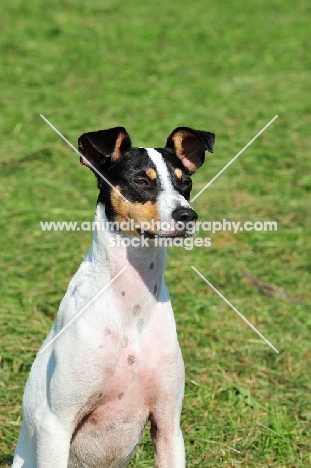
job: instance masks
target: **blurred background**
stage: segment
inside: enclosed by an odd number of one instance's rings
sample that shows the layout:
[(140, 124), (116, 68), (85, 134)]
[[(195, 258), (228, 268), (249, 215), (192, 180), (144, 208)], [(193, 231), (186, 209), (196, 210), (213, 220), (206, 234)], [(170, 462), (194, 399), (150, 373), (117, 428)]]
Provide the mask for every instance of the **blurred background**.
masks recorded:
[[(173, 129), (178, 126), (187, 126), (216, 133), (214, 154), (207, 153), (205, 165), (195, 174), (193, 196), (278, 113), (278, 119), (192, 204), (202, 220), (260, 221), (273, 220), (278, 223), (278, 232), (222, 232), (210, 234), (212, 247), (187, 251), (181, 248), (170, 248), (166, 273), (186, 368), (186, 384), (182, 423), (189, 467), (311, 467), (311, 420), (310, 335), (311, 327), (310, 202), (311, 190), (310, 129), (311, 117), (310, 82), (310, 22), (311, 4), (307, 0), (219, 1), (180, 1), (59, 0), (43, 1), (1, 0), (0, 75), (1, 180), (0, 187), (1, 276), (0, 415), (0, 467), (9, 467), (20, 425), (22, 392), (35, 354), (50, 328), (69, 280), (78, 267), (91, 242), (91, 232), (42, 232), (39, 221), (92, 221), (97, 193), (94, 176), (79, 164), (78, 157), (40, 117), (41, 112), (75, 145), (81, 133), (120, 125), (127, 129), (135, 146), (162, 146)], [(192, 264), (280, 350), (277, 355), (192, 271)], [(152, 467), (152, 448), (147, 428), (130, 466)]]

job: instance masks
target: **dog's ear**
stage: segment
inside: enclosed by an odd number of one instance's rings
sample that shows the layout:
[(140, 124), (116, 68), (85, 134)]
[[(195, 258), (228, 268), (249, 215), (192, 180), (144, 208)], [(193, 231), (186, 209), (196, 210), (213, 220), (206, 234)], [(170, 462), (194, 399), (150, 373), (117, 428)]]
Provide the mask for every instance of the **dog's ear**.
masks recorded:
[(100, 172), (108, 167), (119, 158), (122, 153), (131, 148), (131, 140), (125, 128), (121, 127), (116, 127), (106, 130), (100, 130), (83, 134), (78, 140), (78, 148), (81, 155), (80, 158), (80, 163), (92, 169), (92, 165)]
[(213, 133), (197, 130), (186, 127), (177, 127), (170, 135), (167, 140), (166, 145), (167, 148), (173, 148), (175, 151), (177, 156), (181, 161), (185, 168), (192, 173), (196, 171), (204, 162), (205, 156), (205, 151), (213, 152), (213, 149), (215, 141), (215, 134)]

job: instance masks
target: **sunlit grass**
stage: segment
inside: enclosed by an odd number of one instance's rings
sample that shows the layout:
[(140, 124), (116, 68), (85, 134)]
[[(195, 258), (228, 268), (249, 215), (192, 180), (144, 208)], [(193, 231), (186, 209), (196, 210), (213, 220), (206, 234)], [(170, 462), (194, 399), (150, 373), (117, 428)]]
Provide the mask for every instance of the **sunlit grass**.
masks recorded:
[[(201, 220), (278, 221), (278, 232), (204, 233), (213, 240), (211, 247), (191, 250), (170, 249), (166, 273), (186, 368), (186, 383), (182, 422), (189, 467), (305, 468), (311, 465), (310, 292), (310, 214), (311, 180), (310, 139), (310, 103), (309, 2), (300, 0), (293, 5), (289, 0), (216, 2), (140, 2), (57, 0), (49, 4), (42, 1), (4, 0), (2, 4), (1, 65), (0, 85), (3, 92), (0, 117), (2, 130), (0, 175), (2, 254), (1, 282), (0, 417), (0, 467), (9, 467), (20, 425), (22, 392), (36, 351), (50, 328), (69, 280), (76, 270), (91, 241), (91, 232), (41, 232), (39, 220), (92, 221), (97, 192), (93, 175), (79, 164), (77, 156), (38, 116), (41, 112), (74, 144), (83, 132), (120, 125), (126, 127), (135, 145), (162, 146), (172, 129), (182, 124), (214, 132), (217, 136), (214, 154), (207, 154), (205, 164), (194, 177), (194, 195), (277, 113), (280, 117), (193, 204)], [(280, 352), (276, 354), (192, 271), (191, 264), (199, 269), (213, 285), (271, 341)], [(143, 468), (152, 466), (152, 448), (147, 428), (130, 466)], [(246, 270), (273, 288), (283, 289), (297, 302), (266, 295), (249, 281)]]

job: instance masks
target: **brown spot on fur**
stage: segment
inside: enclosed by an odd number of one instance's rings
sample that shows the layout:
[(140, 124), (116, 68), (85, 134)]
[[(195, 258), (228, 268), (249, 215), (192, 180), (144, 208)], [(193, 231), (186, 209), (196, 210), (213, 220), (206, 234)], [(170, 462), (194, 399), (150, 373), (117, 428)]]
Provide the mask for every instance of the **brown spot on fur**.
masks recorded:
[(156, 171), (154, 169), (150, 168), (149, 168), (145, 171), (146, 173), (146, 174), (151, 180), (155, 180), (157, 177)]
[(135, 363), (136, 359), (134, 355), (129, 355), (127, 359), (127, 361), (129, 365), (133, 365)]
[(107, 432), (108, 432), (115, 429), (116, 428), (116, 424), (114, 423), (113, 423), (109, 425), (105, 428)]
[(122, 347), (125, 348), (127, 347), (129, 342), (129, 338), (128, 337), (124, 335), (123, 338), (123, 340)]
[(204, 145), (196, 136), (185, 130), (180, 130), (174, 134), (172, 138), (174, 143), (176, 154), (181, 161), (184, 166), (191, 172), (195, 172), (199, 165), (194, 162), (197, 158), (197, 154), (205, 151), (206, 149)]
[[(139, 225), (144, 222), (151, 222), (153, 219), (155, 222), (159, 220), (159, 203), (157, 202), (154, 203), (150, 201), (143, 203), (126, 201), (122, 199), (120, 195), (114, 190), (112, 190), (111, 195), (111, 203), (113, 207), (115, 214), (115, 221), (119, 223), (126, 222), (130, 223), (130, 220), (133, 218), (135, 225)], [(137, 235), (138, 233), (129, 231), (128, 234), (132, 234)], [(116, 188), (120, 193), (120, 186), (116, 186)], [(154, 234), (158, 233), (155, 230)]]
[(118, 399), (121, 400), (123, 398), (124, 394), (124, 392), (122, 392), (118, 395)]
[(125, 291), (122, 291), (121, 295), (124, 296), (125, 296)]
[(176, 173), (174, 174), (178, 177), (177, 178), (181, 179), (183, 174), (181, 169), (177, 168), (176, 168), (174, 172)]
[(134, 316), (138, 316), (141, 312), (141, 309), (140, 305), (135, 305), (134, 308)]

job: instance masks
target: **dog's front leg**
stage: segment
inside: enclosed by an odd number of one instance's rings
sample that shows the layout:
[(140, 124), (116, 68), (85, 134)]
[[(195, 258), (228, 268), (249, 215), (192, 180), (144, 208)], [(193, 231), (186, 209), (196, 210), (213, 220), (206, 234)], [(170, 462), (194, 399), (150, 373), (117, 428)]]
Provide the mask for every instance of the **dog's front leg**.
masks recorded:
[(45, 400), (35, 416), (35, 431), (36, 453), (36, 468), (49, 468), (53, 467), (62, 468), (67, 468), (69, 457), (70, 444), (72, 433), (72, 423), (73, 415), (67, 414), (59, 415), (52, 412)]
[[(91, 397), (96, 391), (98, 368), (92, 366), (91, 359), (87, 360), (88, 368), (88, 373), (82, 365), (86, 360), (83, 353), (88, 356), (92, 354), (86, 344), (82, 347), (80, 342), (80, 348), (72, 339), (65, 341), (60, 337), (54, 346), (53, 352), (49, 354), (38, 354), (31, 371), (26, 387), (23, 402), (23, 423), (19, 440), (15, 451), (14, 468), (67, 468), (69, 459), (70, 445), (73, 432), (85, 414), (96, 406), (98, 398), (93, 401)], [(69, 347), (70, 345), (74, 350), (74, 354)], [(20, 464), (23, 459), (25, 464)]]
[(30, 425), (28, 420), (24, 420), (21, 429), (15, 451), (12, 468), (49, 468), (53, 467), (62, 468), (67, 468), (68, 464), (71, 435), (71, 428), (68, 427), (49, 410), (45, 401), (36, 413)]
[(167, 420), (161, 424), (161, 418), (159, 421), (153, 417), (151, 419), (151, 435), (154, 447), (155, 468), (185, 468), (185, 454), (183, 437), (178, 420), (169, 425)]

